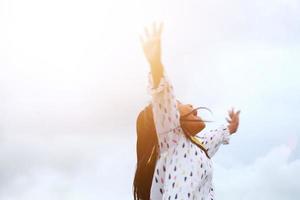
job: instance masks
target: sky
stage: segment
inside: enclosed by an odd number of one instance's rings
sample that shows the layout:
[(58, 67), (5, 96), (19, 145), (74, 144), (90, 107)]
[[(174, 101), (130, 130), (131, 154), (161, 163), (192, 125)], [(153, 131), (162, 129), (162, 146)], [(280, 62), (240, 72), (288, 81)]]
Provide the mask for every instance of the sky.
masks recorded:
[(226, 122), (227, 110), (233, 107), (241, 110), (239, 131), (231, 137), (230, 144), (222, 146), (214, 157), (214, 182), (217, 200), (248, 200), (252, 199), (295, 200), (300, 194), (300, 150), (299, 146), (300, 128), (300, 81), (298, 77), (300, 73), (300, 2), (296, 0), (255, 0), (251, 1), (223, 0), (210, 1), (200, 0), (150, 0), (113, 0), (107, 1), (85, 0), (55, 0), (51, 1), (37, 0), (0, 0), (0, 200), (55, 200), (132, 199), (132, 182), (136, 163), (135, 150), (136, 137), (135, 122), (138, 112), (151, 100), (146, 90), (149, 67), (143, 54), (139, 39), (145, 27), (155, 21), (161, 21), (165, 24), (162, 39), (162, 60), (175, 89), (176, 96), (180, 101), (210, 108), (214, 115), (202, 115), (215, 121), (207, 125), (208, 130)]

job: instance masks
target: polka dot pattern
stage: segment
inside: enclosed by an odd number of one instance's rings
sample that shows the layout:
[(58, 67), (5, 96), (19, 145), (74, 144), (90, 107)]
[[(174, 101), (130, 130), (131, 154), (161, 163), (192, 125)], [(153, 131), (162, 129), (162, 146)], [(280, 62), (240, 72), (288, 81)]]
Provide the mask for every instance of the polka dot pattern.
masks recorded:
[[(148, 90), (152, 97), (153, 116), (159, 141), (159, 154), (154, 173), (152, 183), (150, 198), (152, 200), (215, 200), (214, 190), (212, 182), (212, 172), (213, 174), (212, 162), (199, 147), (193, 144), (190, 140), (186, 138), (180, 126), (179, 115), (172, 85), (166, 76), (162, 77), (159, 85), (157, 88), (153, 88), (152, 76), (150, 72), (149, 77), (149, 85)], [(229, 134), (228, 129), (224, 126), (218, 127), (218, 129), (202, 133), (199, 133), (200, 140), (207, 150), (210, 157), (212, 157), (217, 151), (221, 144), (229, 144)]]

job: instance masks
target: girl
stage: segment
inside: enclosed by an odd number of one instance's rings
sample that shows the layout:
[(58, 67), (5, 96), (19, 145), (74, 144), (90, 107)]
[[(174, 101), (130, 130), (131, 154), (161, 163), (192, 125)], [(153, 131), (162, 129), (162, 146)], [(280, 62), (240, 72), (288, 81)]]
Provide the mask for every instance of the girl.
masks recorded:
[(214, 189), (212, 183), (212, 163), (210, 158), (215, 154), (221, 144), (229, 144), (230, 135), (236, 132), (239, 124), (239, 115), (240, 111), (235, 112), (233, 109), (229, 112), (228, 126), (223, 125), (216, 129), (204, 133), (200, 133), (201, 137), (196, 138), (196, 134), (205, 129), (205, 123), (197, 114), (198, 108), (194, 109), (192, 105), (188, 104), (183, 104), (175, 99), (173, 87), (166, 74), (161, 59), (161, 44), (160, 40), (163, 27), (161, 22), (158, 27), (154, 22), (151, 32), (145, 29), (145, 37), (141, 37), (144, 53), (150, 65), (149, 82), (148, 92), (152, 95), (152, 102), (138, 115), (137, 122), (137, 166), (133, 186), (135, 200), (209, 200), (214, 200)]

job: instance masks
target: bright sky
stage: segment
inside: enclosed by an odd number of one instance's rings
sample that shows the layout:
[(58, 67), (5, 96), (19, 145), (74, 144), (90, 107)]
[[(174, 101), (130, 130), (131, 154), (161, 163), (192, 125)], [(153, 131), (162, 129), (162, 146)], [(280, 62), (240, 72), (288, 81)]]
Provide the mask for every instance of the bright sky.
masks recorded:
[(0, 0), (0, 161), (0, 199), (18, 200), (53, 199), (75, 200), (113, 199), (132, 199), (131, 186), (135, 164), (135, 120), (139, 111), (151, 98), (146, 92), (148, 67), (139, 43), (139, 36), (145, 26), (155, 21), (163, 21), (165, 25), (163, 36), (163, 62), (176, 90), (177, 98), (184, 102), (212, 108), (216, 123), (210, 124), (208, 128), (224, 123), (227, 110), (233, 106), (242, 110), (240, 128), (237, 134), (233, 136), (230, 144), (221, 148), (215, 158), (215, 182), (217, 198), (226, 200), (279, 199), (293, 200), (299, 196), (300, 165), (299, 137), (300, 133), (300, 81), (298, 77), (300, 73), (300, 2), (296, 0), (256, 0), (252, 1), (222, 0), (215, 1), (193, 0), (188, 1), (172, 0), (126, 0), (97, 1), (93, 0), (55, 0), (51, 1), (31, 0)]

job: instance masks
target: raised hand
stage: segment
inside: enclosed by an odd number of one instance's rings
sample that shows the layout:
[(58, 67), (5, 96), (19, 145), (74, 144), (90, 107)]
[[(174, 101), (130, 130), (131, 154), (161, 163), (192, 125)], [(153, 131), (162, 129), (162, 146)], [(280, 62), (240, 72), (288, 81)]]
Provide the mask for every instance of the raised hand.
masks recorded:
[(233, 108), (232, 109), (228, 111), (229, 117), (231, 118), (226, 118), (226, 119), (229, 124), (228, 123), (228, 127), (230, 134), (236, 133), (235, 132), (237, 131), (239, 124), (239, 118), (240, 110), (236, 112), (235, 112)]
[(145, 32), (143, 37), (141, 34), (140, 38), (144, 53), (147, 59), (147, 60), (151, 66), (161, 65), (161, 35), (163, 28), (163, 23), (159, 23), (159, 25), (158, 26), (155, 22), (152, 24), (152, 28), (150, 31), (146, 26), (145, 28)]

